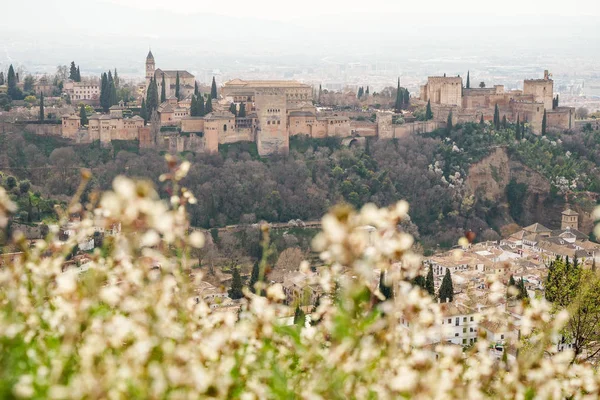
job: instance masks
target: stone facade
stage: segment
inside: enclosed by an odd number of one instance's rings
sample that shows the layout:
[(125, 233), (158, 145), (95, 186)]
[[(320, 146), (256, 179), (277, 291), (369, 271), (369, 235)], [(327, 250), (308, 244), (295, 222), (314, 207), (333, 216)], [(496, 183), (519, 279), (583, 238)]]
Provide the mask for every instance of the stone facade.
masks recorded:
[(65, 83), (63, 88), (64, 92), (70, 96), (72, 102), (77, 104), (81, 102), (88, 104), (98, 104), (100, 96), (100, 87), (99, 82), (90, 80), (90, 81), (75, 82), (70, 80)]
[(157, 69), (154, 57), (150, 50), (146, 59), (146, 81), (144, 93), (145, 94), (151, 79), (154, 78), (157, 84), (159, 97), (162, 91), (162, 86), (163, 78), (164, 76), (165, 88), (165, 93), (167, 98), (174, 97), (176, 93), (176, 85), (177, 77), (179, 76), (180, 89), (179, 98), (182, 99), (190, 96), (194, 93), (195, 77), (187, 71), (183, 70), (167, 70)]
[(492, 88), (478, 88), (462, 89), (462, 78), (438, 77), (429, 77), (426, 85), (422, 86), (420, 99), (424, 102), (430, 101), (435, 120), (439, 122), (445, 122), (451, 110), (453, 117), (453, 122), (477, 122), (483, 115), (484, 121), (492, 121), (497, 105), (502, 119), (505, 115), (509, 121), (516, 122), (517, 118), (522, 122), (528, 123), (533, 134), (541, 134), (544, 111), (547, 111), (547, 129), (574, 129), (573, 117), (574, 109), (567, 107), (558, 107), (553, 110), (553, 81), (546, 69), (543, 79), (529, 79), (524, 81), (524, 90), (506, 91), (503, 85), (496, 85)]
[(266, 87), (264, 88), (255, 89), (255, 106), (258, 119), (257, 142), (258, 153), (262, 156), (277, 153), (287, 154), (289, 150), (289, 136), (287, 126), (287, 98), (285, 89), (277, 87)]
[(454, 105), (462, 105), (462, 78), (458, 77), (447, 77), (429, 77), (427, 84), (421, 87), (421, 99), (425, 102), (429, 101), (433, 104)]

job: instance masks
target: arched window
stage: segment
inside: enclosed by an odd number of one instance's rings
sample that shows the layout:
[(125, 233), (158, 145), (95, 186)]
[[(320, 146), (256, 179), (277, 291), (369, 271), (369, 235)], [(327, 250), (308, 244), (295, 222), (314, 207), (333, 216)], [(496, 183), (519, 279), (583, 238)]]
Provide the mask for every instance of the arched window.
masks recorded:
[(227, 125), (225, 124), (224, 123), (223, 128), (224, 132), (227, 132)]

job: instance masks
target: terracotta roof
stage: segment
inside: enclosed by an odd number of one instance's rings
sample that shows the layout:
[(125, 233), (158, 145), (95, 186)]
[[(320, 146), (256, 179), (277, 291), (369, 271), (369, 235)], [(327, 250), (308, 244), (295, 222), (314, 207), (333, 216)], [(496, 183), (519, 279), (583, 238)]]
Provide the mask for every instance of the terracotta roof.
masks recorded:
[(167, 77), (175, 79), (178, 72), (180, 78), (194, 78), (194, 75), (193, 75), (187, 71), (183, 70), (167, 70), (157, 69), (155, 73), (155, 77), (156, 76), (162, 77), (163, 72)]
[(536, 223), (534, 224), (524, 228), (522, 228), (526, 231), (534, 233), (550, 232), (552, 231), (539, 223)]
[(161, 103), (158, 108), (157, 110), (159, 113), (174, 112), (173, 108), (172, 108), (171, 104), (165, 101), (166, 102)]
[(204, 117), (206, 121), (207, 120), (211, 120), (228, 119), (232, 119), (236, 117), (231, 113), (229, 112), (214, 112), (208, 114)]
[(579, 214), (571, 209), (568, 209), (564, 211), (563, 210), (562, 215), (569, 216), (578, 216)]

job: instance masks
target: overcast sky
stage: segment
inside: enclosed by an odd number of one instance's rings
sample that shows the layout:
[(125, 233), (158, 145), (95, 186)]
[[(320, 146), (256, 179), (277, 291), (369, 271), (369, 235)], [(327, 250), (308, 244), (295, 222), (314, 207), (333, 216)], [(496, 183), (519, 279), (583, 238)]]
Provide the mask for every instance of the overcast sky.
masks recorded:
[(4, 18), (0, 24), (0, 69), (11, 63), (29, 66), (36, 72), (76, 58), (94, 72), (113, 65), (140, 74), (140, 58), (150, 46), (165, 66), (191, 64), (210, 69), (221, 69), (236, 61), (244, 65), (273, 64), (313, 65), (328, 56), (342, 62), (387, 61), (449, 57), (494, 57), (514, 63), (512, 59), (523, 54), (559, 58), (586, 57), (595, 63), (600, 47), (599, 0), (498, 0), (412, 0), (243, 0), (49, 0), (1, 1), (3, 14), (16, 17)]
[(481, 14), (494, 15), (544, 15), (567, 16), (600, 16), (600, 9), (597, 0), (571, 0), (567, 2), (563, 0), (509, 0), (495, 1), (473, 0), (439, 0), (417, 1), (385, 0), (301, 0), (297, 2), (289, 0), (229, 0), (220, 2), (214, 1), (182, 0), (172, 2), (161, 0), (104, 0), (119, 5), (142, 9), (165, 9), (170, 10), (172, 5), (176, 4), (181, 6), (181, 12), (206, 12), (230, 16), (239, 16), (246, 15), (252, 17), (286, 21), (310, 17), (321, 14), (360, 13), (379, 11), (410, 15), (426, 14), (431, 12), (448, 15), (477, 15)]

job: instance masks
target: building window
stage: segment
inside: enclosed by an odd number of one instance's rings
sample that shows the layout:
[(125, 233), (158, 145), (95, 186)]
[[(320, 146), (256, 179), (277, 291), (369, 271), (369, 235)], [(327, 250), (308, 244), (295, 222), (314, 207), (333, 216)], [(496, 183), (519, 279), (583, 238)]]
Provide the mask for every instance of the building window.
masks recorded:
[(501, 334), (501, 340), (505, 339), (504, 338), (504, 334)]
[(463, 317), (463, 322), (467, 323), (465, 322), (467, 322), (467, 317)]
[(463, 333), (466, 333), (466, 327), (463, 328)]
[(459, 326), (460, 320), (460, 318), (458, 317), (456, 317), (455, 322), (455, 326)]
[(472, 322), (474, 321), (474, 317), (472, 315), (470, 318), (471, 323)]
[(458, 337), (459, 335), (459, 333), (455, 333), (455, 337)]
[(462, 343), (466, 345), (467, 341), (467, 339), (463, 339), (462, 342)]

